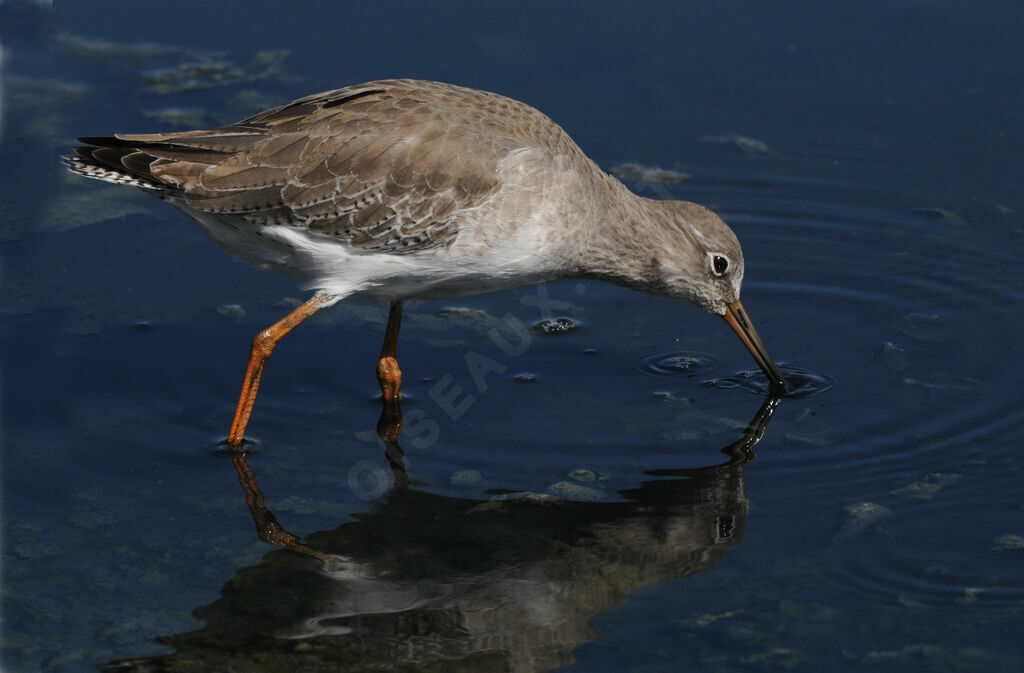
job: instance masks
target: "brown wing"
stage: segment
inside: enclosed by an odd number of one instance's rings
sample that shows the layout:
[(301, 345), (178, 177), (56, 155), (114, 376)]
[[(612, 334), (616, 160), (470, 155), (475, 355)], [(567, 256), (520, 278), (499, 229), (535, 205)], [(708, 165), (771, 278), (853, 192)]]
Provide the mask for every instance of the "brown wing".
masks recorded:
[(449, 244), (457, 235), (457, 212), (480, 204), (498, 190), (497, 164), (515, 147), (546, 145), (571, 143), (565, 133), (534, 108), (494, 94), (435, 83), (401, 80), (376, 82), (310, 96), (264, 112), (227, 127), (212, 130), (80, 139), (94, 146), (75, 148), (82, 160), (129, 173), (132, 177), (182, 194), (191, 207), (205, 212), (231, 214), (253, 223), (290, 225), (346, 240), (359, 249), (408, 252)]

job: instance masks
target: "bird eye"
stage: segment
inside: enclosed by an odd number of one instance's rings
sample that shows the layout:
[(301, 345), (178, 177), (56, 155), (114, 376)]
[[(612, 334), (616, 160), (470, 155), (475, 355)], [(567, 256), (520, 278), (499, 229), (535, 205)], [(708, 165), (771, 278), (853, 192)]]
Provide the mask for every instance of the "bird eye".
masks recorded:
[(712, 268), (714, 275), (721, 276), (725, 274), (729, 267), (729, 262), (726, 257), (719, 255), (714, 255), (712, 258)]

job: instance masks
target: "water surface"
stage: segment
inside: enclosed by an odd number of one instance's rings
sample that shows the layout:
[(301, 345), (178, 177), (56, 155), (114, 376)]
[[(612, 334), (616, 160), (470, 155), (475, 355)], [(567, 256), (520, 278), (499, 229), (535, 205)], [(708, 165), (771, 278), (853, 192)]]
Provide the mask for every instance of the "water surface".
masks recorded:
[[(1020, 388), (1024, 234), (1021, 197), (1021, 12), (1013, 3), (885, 0), (851, 6), (673, 3), (555, 5), (439, 10), (398, 5), (280, 7), (256, 1), (245, 12), (187, 1), (160, 12), (131, 3), (0, 5), (3, 57), (0, 355), (2, 359), (3, 663), (4, 671), (217, 670), (252, 664), (358, 671), (370, 664), (476, 670), (738, 670), (1017, 671), (1023, 666), (1024, 563)], [(230, 260), (184, 217), (151, 197), (66, 176), (58, 161), (76, 136), (223, 124), (306, 93), (387, 76), (427, 77), (499, 91), (538, 106), (562, 125), (594, 159), (646, 197), (692, 199), (717, 210), (736, 230), (747, 257), (743, 301), (774, 358), (799, 386), (775, 406), (744, 348), (720, 320), (683, 306), (594, 282), (565, 282), (407, 308), (399, 351), (407, 400), (398, 443), (380, 439), (374, 369), (387, 307), (353, 301), (319, 314), (283, 340), (267, 368), (244, 461), (222, 450), (250, 339), (306, 295), (293, 282)], [(525, 326), (529, 341), (511, 351), (489, 335), (511, 324)]]

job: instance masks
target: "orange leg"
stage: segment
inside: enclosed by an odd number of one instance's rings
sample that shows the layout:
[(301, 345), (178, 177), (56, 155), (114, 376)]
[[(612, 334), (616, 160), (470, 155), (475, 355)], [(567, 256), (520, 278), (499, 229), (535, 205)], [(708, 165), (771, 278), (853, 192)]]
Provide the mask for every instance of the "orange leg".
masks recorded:
[(336, 299), (325, 295), (316, 295), (281, 320), (257, 334), (252, 343), (248, 365), (241, 393), (227, 441), (229, 446), (236, 449), (242, 446), (245, 431), (257, 394), (263, 369), (275, 346), (284, 336), (307, 318), (319, 310), (335, 303)]
[(377, 366), (377, 376), (385, 403), (400, 401), (401, 372), (396, 359), (397, 345), (403, 306), (401, 301), (391, 301), (385, 336), (380, 357)]
[(383, 346), (377, 366), (377, 375), (383, 398), (383, 406), (377, 429), (379, 435), (387, 442), (395, 441), (402, 429), (401, 396), (400, 390), (401, 374), (396, 358), (396, 352), (402, 312), (402, 301), (391, 302)]

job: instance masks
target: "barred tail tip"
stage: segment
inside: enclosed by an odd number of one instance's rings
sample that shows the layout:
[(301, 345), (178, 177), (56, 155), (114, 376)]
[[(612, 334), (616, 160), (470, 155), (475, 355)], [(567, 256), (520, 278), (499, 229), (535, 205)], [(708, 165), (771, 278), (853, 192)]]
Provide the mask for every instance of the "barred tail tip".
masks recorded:
[(126, 172), (121, 172), (89, 161), (77, 156), (63, 156), (63, 161), (68, 169), (72, 172), (80, 175), (114, 184), (132, 186), (149, 190), (165, 191), (165, 187), (155, 183), (143, 180)]

